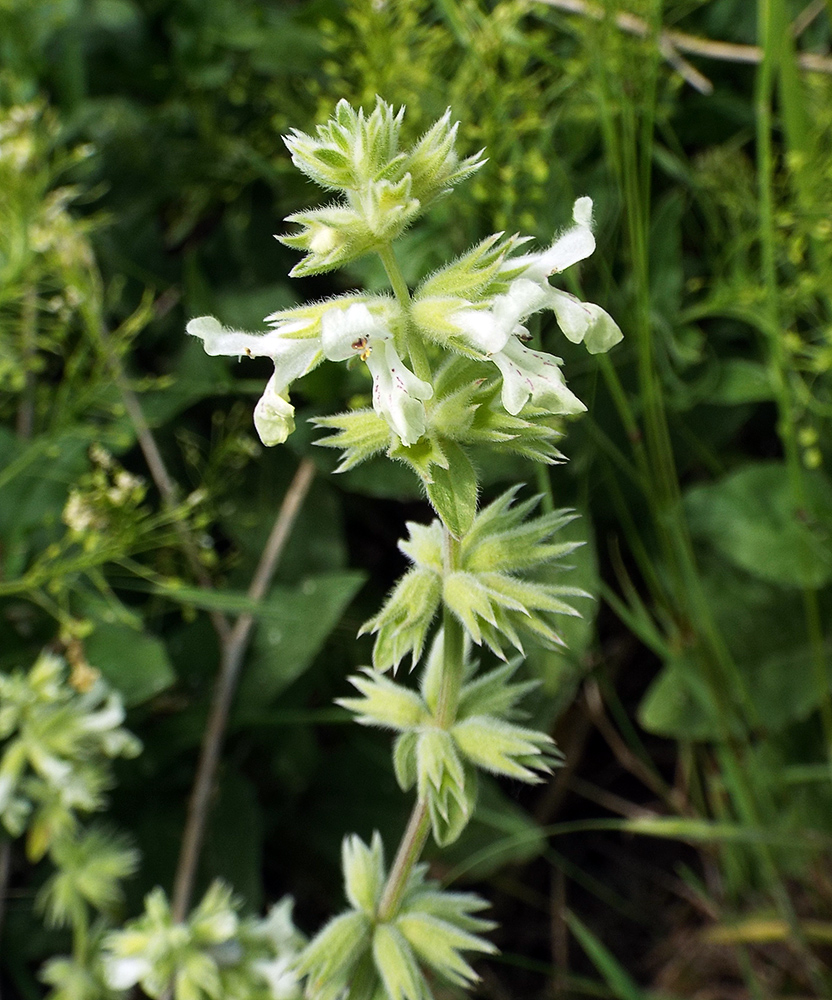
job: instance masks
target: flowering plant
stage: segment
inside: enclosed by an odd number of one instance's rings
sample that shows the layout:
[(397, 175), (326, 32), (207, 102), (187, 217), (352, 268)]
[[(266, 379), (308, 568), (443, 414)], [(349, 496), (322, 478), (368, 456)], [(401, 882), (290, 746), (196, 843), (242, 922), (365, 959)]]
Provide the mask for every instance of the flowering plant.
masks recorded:
[[(393, 767), (402, 790), (417, 789), (416, 805), (390, 870), (377, 834), (369, 847), (353, 836), (344, 840), (343, 861), (348, 910), (328, 923), (303, 952), (297, 970), (307, 976), (306, 995), (321, 1000), (423, 1000), (432, 996), (429, 978), (469, 985), (477, 976), (460, 952), (494, 950), (479, 934), (491, 925), (472, 914), (484, 904), (475, 897), (443, 892), (426, 882), (419, 857), (431, 831), (439, 846), (457, 839), (475, 809), (477, 769), (534, 782), (559, 761), (550, 736), (518, 725), (511, 717), (530, 685), (513, 681), (519, 660), (479, 673), (470, 649), (486, 645), (503, 661), (510, 646), (523, 655), (523, 634), (549, 647), (560, 643), (555, 617), (579, 614), (569, 602), (589, 596), (540, 572), (576, 547), (556, 540), (556, 534), (574, 515), (563, 510), (532, 517), (537, 498), (517, 503), (514, 489), (478, 510), (478, 481), (468, 450), (474, 444), (513, 452), (550, 464), (563, 458), (557, 447), (565, 419), (586, 409), (566, 384), (560, 358), (529, 348), (528, 318), (544, 309), (553, 311), (564, 337), (594, 353), (607, 351), (622, 335), (606, 311), (550, 284), (550, 279), (593, 253), (592, 199), (581, 196), (574, 205), (571, 224), (544, 251), (528, 251), (528, 238), (495, 233), (409, 290), (394, 253), (393, 242), (436, 200), (483, 165), (482, 152), (460, 161), (449, 112), (409, 150), (400, 143), (403, 115), (379, 99), (369, 115), (340, 101), (333, 117), (312, 136), (296, 131), (285, 139), (295, 166), (337, 197), (330, 205), (288, 217), (300, 230), (279, 239), (306, 254), (291, 274), (310, 275), (332, 270), (371, 252), (380, 255), (390, 281), (391, 294), (352, 293), (272, 313), (265, 334), (226, 329), (213, 316), (191, 319), (187, 332), (201, 339), (208, 355), (271, 357), (275, 368), (253, 415), (264, 444), (282, 444), (295, 427), (290, 385), (324, 360), (364, 363), (372, 380), (372, 406), (315, 421), (333, 433), (318, 443), (342, 450), (340, 472), (379, 452), (406, 463), (420, 478), (438, 518), (429, 525), (412, 524), (400, 547), (412, 564), (381, 609), (361, 630), (376, 634), (372, 668), (351, 679), (360, 696), (340, 700), (362, 722), (396, 731)], [(415, 669), (428, 648), (418, 693), (382, 673), (409, 655)]]

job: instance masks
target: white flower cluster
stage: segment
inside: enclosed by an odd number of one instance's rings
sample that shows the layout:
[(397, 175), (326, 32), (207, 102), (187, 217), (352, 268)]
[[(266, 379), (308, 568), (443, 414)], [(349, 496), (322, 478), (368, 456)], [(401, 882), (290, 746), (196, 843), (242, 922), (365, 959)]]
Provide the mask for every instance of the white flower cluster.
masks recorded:
[[(566, 385), (559, 358), (526, 348), (528, 318), (544, 309), (552, 309), (565, 336), (573, 343), (583, 342), (591, 354), (606, 351), (623, 337), (618, 327), (605, 311), (549, 284), (549, 277), (588, 257), (596, 246), (591, 227), (592, 201), (586, 196), (575, 201), (572, 225), (546, 251), (505, 258), (496, 277), (502, 291), (474, 302), (463, 295), (415, 296), (410, 318), (393, 298), (353, 294), (269, 316), (270, 332), (260, 334), (226, 329), (212, 316), (190, 320), (187, 331), (202, 340), (207, 354), (272, 358), (275, 370), (255, 410), (254, 419), (260, 437), (267, 446), (284, 442), (294, 428), (294, 409), (288, 398), (290, 384), (325, 360), (342, 361), (357, 357), (367, 364), (373, 379), (373, 407), (404, 445), (413, 445), (425, 434), (427, 423), (425, 404), (433, 395), (433, 387), (407, 367), (397, 348), (411, 319), (418, 337), (461, 349), (474, 356), (494, 362), (502, 377), (502, 403), (508, 414), (517, 415), (529, 401), (558, 415), (582, 412), (585, 407)], [(436, 334), (439, 316), (445, 336)]]

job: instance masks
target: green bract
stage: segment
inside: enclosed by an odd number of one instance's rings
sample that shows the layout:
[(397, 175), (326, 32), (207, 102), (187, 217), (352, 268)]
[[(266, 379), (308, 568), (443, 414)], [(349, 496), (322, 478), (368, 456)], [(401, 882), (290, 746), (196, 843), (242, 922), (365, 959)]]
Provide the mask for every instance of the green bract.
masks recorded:
[(316, 138), (295, 130), (284, 139), (295, 166), (322, 187), (342, 193), (342, 199), (333, 205), (289, 216), (286, 221), (301, 225), (301, 233), (279, 237), (286, 244), (307, 254), (291, 272), (293, 276), (308, 275), (330, 270), (388, 244), (418, 217), (434, 199), (477, 170), (482, 164), (481, 153), (460, 162), (455, 150), (457, 125), (450, 125), (450, 109), (411, 150), (401, 150), (400, 137), (404, 108), (394, 114), (393, 108), (379, 99), (371, 115), (365, 115), (362, 108), (356, 111), (345, 101), (339, 102), (333, 119), (318, 127)]
[(338, 703), (356, 714), (358, 722), (398, 731), (394, 754), (396, 778), (404, 791), (417, 785), (420, 797), (429, 803), (434, 836), (440, 845), (453, 841), (471, 817), (476, 801), (475, 768), (532, 783), (539, 781), (561, 758), (550, 736), (508, 721), (516, 716), (516, 704), (536, 683), (516, 683), (511, 680), (519, 665), (518, 659), (480, 676), (472, 677), (476, 665), (466, 658), (465, 668), (468, 679), (461, 689), (456, 716), (450, 724), (443, 724), (438, 716), (443, 653), (441, 632), (435, 641), (422, 676), (419, 694), (370, 669), (349, 679), (363, 697), (338, 699)]
[(51, 858), (57, 870), (45, 883), (38, 896), (38, 905), (45, 911), (48, 923), (55, 926), (68, 926), (77, 916), (79, 907), (89, 906), (103, 913), (111, 912), (123, 898), (121, 882), (136, 871), (139, 861), (138, 853), (123, 835), (92, 827), (79, 834), (64, 836), (53, 845)]
[(397, 585), (379, 613), (363, 625), (361, 631), (377, 633), (372, 662), (377, 670), (396, 669), (404, 657), (410, 653), (414, 664), (419, 660), (433, 619), (442, 602), (455, 614), (475, 644), (488, 646), (503, 659), (507, 644), (524, 651), (519, 633), (527, 632), (548, 646), (563, 644), (551, 623), (553, 616), (579, 614), (564, 598), (589, 597), (583, 590), (535, 578), (532, 572), (573, 552), (581, 543), (555, 543), (551, 538), (576, 516), (571, 510), (559, 510), (529, 519), (540, 498), (536, 497), (515, 505), (515, 487), (478, 513), (469, 532), (462, 538), (457, 566), (446, 565), (441, 522), (435, 521), (426, 526), (408, 522), (409, 538), (398, 545), (413, 565)]
[(378, 914), (387, 875), (381, 838), (376, 832), (369, 847), (354, 835), (344, 840), (343, 855), (346, 895), (353, 908), (333, 918), (310, 943), (298, 961), (298, 971), (308, 976), (307, 996), (320, 1000), (411, 1000), (432, 1000), (434, 995), (421, 969), (428, 966), (442, 981), (465, 986), (479, 978), (462, 956), (463, 951), (495, 952), (494, 946), (477, 935), (493, 927), (493, 923), (473, 915), (488, 905), (475, 894), (444, 892), (425, 878), (426, 865), (415, 866), (398, 909), (383, 920)]

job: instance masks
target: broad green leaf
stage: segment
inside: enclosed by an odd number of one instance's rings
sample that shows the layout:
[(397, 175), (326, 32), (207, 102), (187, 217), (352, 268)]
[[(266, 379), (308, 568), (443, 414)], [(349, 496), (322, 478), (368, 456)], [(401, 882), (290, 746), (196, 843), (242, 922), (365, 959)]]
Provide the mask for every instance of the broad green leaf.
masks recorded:
[(684, 740), (700, 740), (717, 739), (721, 732), (719, 720), (701, 673), (696, 664), (678, 658), (664, 668), (650, 686), (639, 707), (639, 724), (649, 732)]
[(263, 603), (269, 608), (254, 636), (252, 657), (242, 681), (238, 701), (240, 722), (250, 712), (260, 710), (302, 674), (311, 664), (365, 579), (364, 573), (354, 571), (309, 577), (296, 586), (274, 586)]
[[(768, 731), (779, 730), (797, 720), (805, 719), (832, 689), (832, 639), (825, 639), (820, 650), (828, 662), (826, 686), (820, 687), (813, 663), (813, 651), (808, 637), (802, 595), (794, 588), (778, 587), (712, 557), (701, 562), (702, 595), (736, 666), (736, 675), (720, 673), (719, 691), (710, 692), (702, 666), (692, 654), (670, 658), (647, 692), (639, 709), (640, 723), (651, 732), (682, 739), (718, 739), (724, 734), (716, 704), (716, 698), (734, 720), (731, 731), (738, 732), (736, 720), (742, 714), (750, 724), (764, 724)], [(832, 610), (829, 595), (821, 594), (821, 619), (829, 620)]]
[(804, 471), (805, 505), (799, 509), (791, 484), (788, 470), (784, 464), (776, 462), (750, 463), (716, 483), (695, 487), (686, 494), (685, 505), (692, 533), (740, 567), (764, 579), (787, 586), (818, 587), (832, 579), (832, 486), (824, 473)]
[(99, 622), (92, 633), (85, 641), (85, 651), (87, 659), (92, 666), (99, 670), (112, 686), (121, 692), (128, 707), (144, 702), (168, 688), (177, 679), (164, 644), (157, 638), (143, 631), (139, 631), (121, 623)]
[(745, 359), (726, 359), (719, 366), (716, 384), (707, 397), (707, 401), (711, 404), (730, 406), (766, 401), (772, 399), (774, 393), (768, 368), (762, 363)]
[(450, 532), (457, 538), (461, 538), (472, 525), (477, 510), (477, 479), (476, 472), (470, 460), (462, 448), (451, 442), (445, 442), (443, 447), (449, 461), (449, 469), (444, 469), (439, 466), (432, 466), (433, 482), (426, 485), (429, 500)]

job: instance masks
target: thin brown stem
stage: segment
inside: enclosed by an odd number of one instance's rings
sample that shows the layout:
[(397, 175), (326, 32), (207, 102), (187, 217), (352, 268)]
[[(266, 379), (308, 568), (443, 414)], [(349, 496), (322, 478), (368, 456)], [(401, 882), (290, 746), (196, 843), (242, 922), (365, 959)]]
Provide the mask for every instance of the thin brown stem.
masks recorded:
[[(763, 51), (760, 46), (729, 43), (713, 40), (671, 29), (660, 31), (656, 37), (656, 42), (664, 58), (693, 87), (706, 95), (713, 91), (712, 83), (681, 56), (681, 52), (715, 60), (759, 65), (763, 59)], [(605, 8), (588, 0), (538, 0), (553, 8), (600, 21), (608, 17)], [(627, 12), (617, 12), (614, 17), (615, 24), (622, 31), (640, 38), (649, 38), (653, 32), (651, 26), (643, 19)], [(796, 57), (799, 66), (806, 71), (832, 74), (832, 58), (812, 53), (798, 53)], [(806, 17), (815, 16), (811, 3), (804, 13)], [(799, 17), (794, 26), (802, 31), (805, 26)]]
[[(178, 499), (178, 490), (166, 467), (165, 463), (137, 396), (129, 386), (121, 361), (116, 351), (112, 349), (105, 330), (101, 330), (100, 341), (106, 360), (118, 388), (152, 479), (162, 499), (163, 505), (169, 509), (176, 506)], [(186, 525), (175, 518), (172, 523), (179, 539), (182, 551), (199, 586), (207, 590), (213, 589), (213, 582), (199, 556), (197, 547)], [(208, 614), (221, 643), (227, 643), (230, 637), (231, 627), (227, 618), (221, 611), (213, 610)]]
[(796, 39), (807, 29), (826, 8), (826, 0), (812, 0), (795, 18), (790, 26), (793, 35)]
[(12, 842), (10, 838), (5, 836), (0, 835), (0, 938), (2, 938), (2, 933), (5, 917), (8, 885), (11, 873), (12, 849)]
[(21, 312), (21, 359), (24, 370), (24, 384), (17, 411), (16, 429), (19, 438), (26, 440), (32, 436), (34, 426), (35, 394), (36, 381), (33, 366), (36, 350), (37, 328), (37, 289), (33, 283), (25, 288)]
[[(252, 614), (243, 614), (237, 620), (227, 640), (222, 643), (221, 665), (212, 700), (208, 722), (203, 737), (197, 771), (188, 807), (188, 812), (174, 884), (172, 911), (175, 920), (183, 921), (189, 908), (223, 741), (231, 705), (254, 621)], [(298, 512), (310, 488), (315, 472), (313, 462), (303, 459), (286, 494), (248, 591), (248, 597), (253, 601), (261, 601), (267, 590)]]

